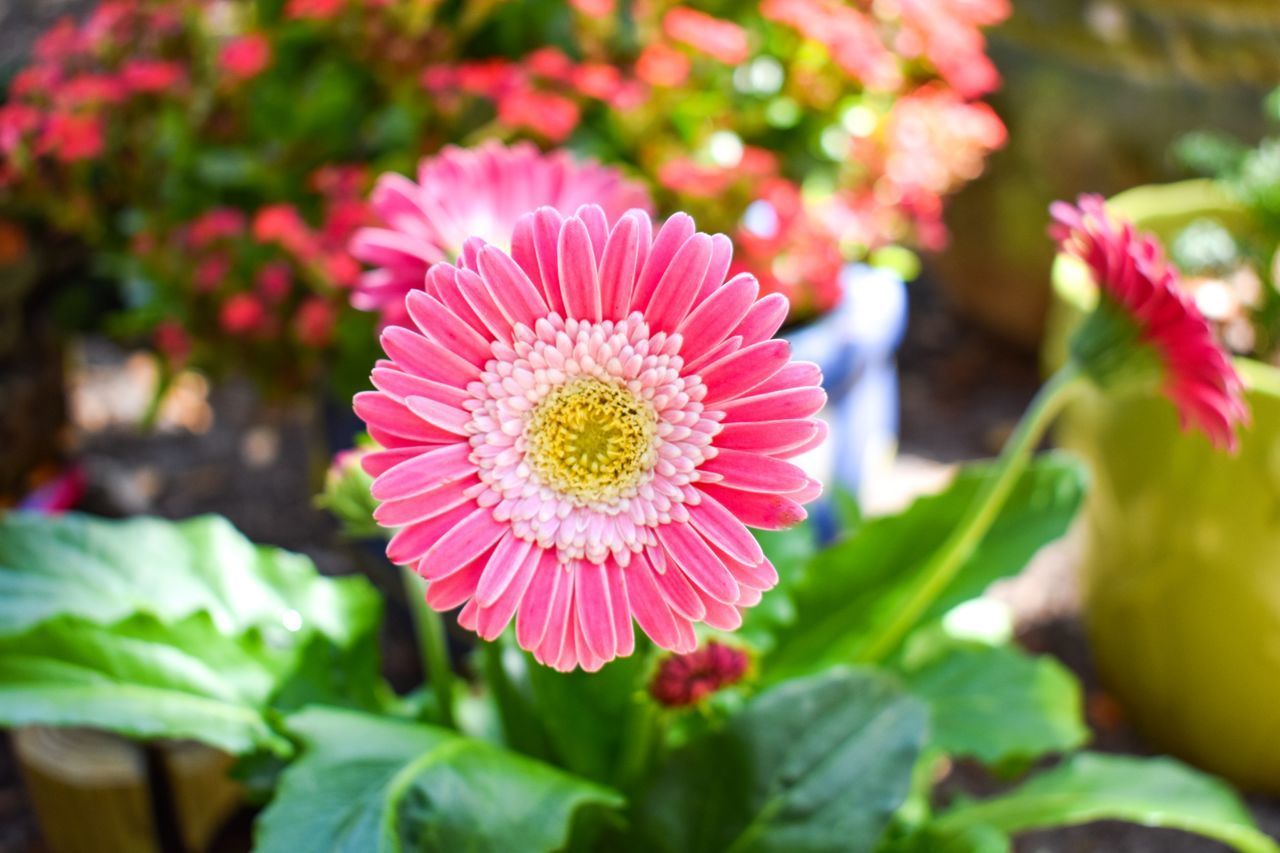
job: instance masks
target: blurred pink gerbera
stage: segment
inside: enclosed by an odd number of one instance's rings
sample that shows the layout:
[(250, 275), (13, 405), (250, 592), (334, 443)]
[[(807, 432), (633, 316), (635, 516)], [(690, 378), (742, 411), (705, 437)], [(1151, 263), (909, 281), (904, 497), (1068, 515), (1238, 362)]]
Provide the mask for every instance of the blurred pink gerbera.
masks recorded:
[(387, 547), (392, 562), (411, 565), (428, 581), (427, 602), (440, 611), (464, 605), (459, 623), (492, 640), (515, 618), (517, 642), (547, 666), (593, 669), (634, 649), (632, 618), (659, 646), (684, 653), (695, 648), (694, 622), (731, 631), (778, 577), (745, 525), (774, 530), (798, 522), (822, 487), (786, 460), (823, 441), (826, 428), (813, 417), (825, 400), (816, 365), (789, 362), (789, 344), (771, 337), (786, 317), (788, 303), (780, 294), (758, 299), (758, 284), (747, 274), (724, 281), (733, 250), (727, 237), (697, 234), (691, 217), (677, 213), (652, 237), (649, 215), (633, 209), (609, 227), (604, 209), (590, 204), (568, 218), (545, 206), (516, 222), (510, 254), (479, 239), (466, 241), (459, 267), (438, 263), (405, 302), (415, 328), (388, 327), (381, 337), (387, 356), (372, 372), (377, 391), (356, 396), (356, 410), (384, 450), (366, 456), (381, 525), (400, 528)]
[(1128, 318), (1138, 338), (1156, 353), (1162, 372), (1164, 392), (1176, 406), (1185, 426), (1199, 427), (1217, 447), (1235, 448), (1237, 441), (1236, 426), (1248, 418), (1242, 384), (1228, 357), (1215, 340), (1210, 326), (1180, 285), (1178, 270), (1166, 260), (1159, 241), (1153, 235), (1137, 231), (1131, 223), (1111, 218), (1100, 195), (1083, 195), (1076, 206), (1057, 201), (1051, 208), (1054, 223), (1049, 231), (1062, 250), (1086, 263), (1102, 297), (1101, 309)]
[(361, 229), (352, 238), (351, 251), (358, 258), (376, 267), (363, 275), (352, 300), (358, 309), (382, 311), (386, 324), (408, 324), (403, 301), (408, 290), (421, 288), (429, 266), (442, 261), (455, 262), (467, 237), (478, 236), (495, 246), (507, 249), (518, 217), (546, 205), (566, 216), (587, 202), (601, 205), (610, 223), (630, 208), (650, 209), (649, 197), (641, 185), (624, 179), (616, 169), (573, 157), (563, 150), (545, 154), (529, 142), (508, 147), (492, 140), (473, 149), (450, 146), (420, 163), (417, 183), (393, 172), (380, 178), (373, 192), (371, 205), (386, 227)]

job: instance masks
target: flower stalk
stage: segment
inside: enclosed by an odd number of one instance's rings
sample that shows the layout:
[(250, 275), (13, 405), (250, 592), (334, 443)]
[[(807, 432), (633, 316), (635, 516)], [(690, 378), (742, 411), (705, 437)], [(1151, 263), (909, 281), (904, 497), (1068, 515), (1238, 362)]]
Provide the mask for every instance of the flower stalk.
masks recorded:
[(916, 625), (927, 610), (950, 585), (966, 562), (970, 559), (993, 524), (1051, 424), (1070, 399), (1087, 379), (1075, 361), (1068, 361), (1039, 391), (1006, 443), (992, 473), (950, 536), (932, 556), (923, 571), (924, 581), (897, 613), (895, 619), (868, 645), (859, 662), (879, 663), (889, 656)]
[(451, 728), (457, 728), (453, 711), (454, 685), (454, 676), (448, 652), (447, 637), (442, 615), (427, 605), (423, 597), (420, 579), (410, 569), (403, 569), (402, 573), (426, 678), (434, 694), (439, 711), (441, 724)]

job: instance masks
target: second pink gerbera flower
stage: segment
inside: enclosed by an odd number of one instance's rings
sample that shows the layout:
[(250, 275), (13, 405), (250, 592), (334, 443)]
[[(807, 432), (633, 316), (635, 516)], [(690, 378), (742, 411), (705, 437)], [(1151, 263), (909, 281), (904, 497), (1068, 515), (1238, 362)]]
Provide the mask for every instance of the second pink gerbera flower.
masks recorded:
[(771, 338), (787, 315), (787, 301), (778, 294), (759, 300), (757, 282), (746, 274), (725, 281), (733, 247), (725, 236), (699, 234), (689, 216), (677, 213), (654, 236), (648, 214), (633, 209), (610, 227), (604, 209), (589, 205), (567, 218), (546, 207), (517, 221), (509, 254), (481, 240), (466, 241), (459, 266), (434, 265), (423, 290), (408, 293), (406, 308), (416, 328), (388, 327), (381, 338), (388, 357), (372, 372), (377, 391), (357, 396), (356, 409), (384, 450), (366, 456), (380, 524), (400, 528), (387, 547), (392, 561), (413, 566), (428, 581), (427, 602), (439, 611), (463, 606), (460, 623), (491, 640), (515, 619), (517, 642), (547, 666), (592, 669), (634, 650), (633, 619), (659, 646), (682, 653), (696, 648), (695, 622), (730, 631), (778, 577), (746, 525), (773, 530), (796, 523), (822, 487), (786, 460), (821, 442), (827, 430), (814, 416), (826, 401), (816, 365), (790, 362), (788, 342)]
[[(1236, 427), (1248, 418), (1241, 381), (1226, 354), (1214, 338), (1211, 327), (1181, 287), (1177, 269), (1167, 261), (1157, 237), (1137, 231), (1131, 223), (1111, 218), (1100, 195), (1083, 195), (1075, 206), (1059, 201), (1050, 207), (1054, 222), (1049, 231), (1062, 250), (1085, 262), (1102, 297), (1100, 312), (1107, 312), (1099, 362), (1113, 362), (1117, 354), (1125, 359), (1111, 332), (1115, 318), (1121, 320), (1138, 340), (1151, 347), (1156, 355), (1165, 393), (1176, 406), (1184, 425), (1198, 427), (1218, 447), (1234, 448), (1237, 443)], [(1100, 364), (1085, 364), (1086, 369), (1097, 375)]]
[(384, 226), (362, 229), (352, 237), (351, 253), (376, 268), (363, 275), (351, 302), (358, 308), (382, 312), (385, 323), (407, 324), (403, 298), (408, 291), (422, 287), (426, 272), (434, 263), (457, 260), (466, 239), (475, 236), (507, 249), (518, 217), (546, 205), (566, 216), (585, 203), (600, 203), (611, 222), (630, 208), (650, 209), (649, 197), (642, 185), (624, 179), (618, 170), (587, 160), (579, 160), (563, 150), (545, 154), (528, 141), (508, 147), (492, 140), (470, 150), (451, 146), (420, 163), (417, 183), (396, 173), (380, 177), (370, 203)]

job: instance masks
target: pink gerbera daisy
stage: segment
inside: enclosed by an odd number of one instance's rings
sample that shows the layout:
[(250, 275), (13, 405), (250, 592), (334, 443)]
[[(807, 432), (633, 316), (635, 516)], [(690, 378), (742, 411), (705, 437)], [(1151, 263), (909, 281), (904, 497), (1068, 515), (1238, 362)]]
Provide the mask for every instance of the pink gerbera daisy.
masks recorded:
[[(1109, 330), (1099, 337), (1099, 353), (1108, 359), (1114, 351), (1115, 335), (1110, 332), (1118, 319), (1156, 354), (1165, 394), (1175, 403), (1185, 427), (1196, 426), (1218, 447), (1234, 448), (1237, 442), (1236, 427), (1249, 416), (1243, 398), (1243, 385), (1204, 317), (1180, 286), (1178, 270), (1166, 260), (1157, 237), (1136, 230), (1131, 223), (1116, 220), (1107, 213), (1103, 199), (1096, 195), (1082, 195), (1076, 206), (1057, 201), (1050, 209), (1055, 221), (1049, 231), (1062, 250), (1086, 263), (1101, 295), (1097, 326)], [(1085, 351), (1081, 360), (1095, 376), (1108, 367), (1104, 359)], [(1087, 350), (1090, 346), (1088, 334), (1078, 339)]]
[(826, 401), (816, 365), (790, 361), (789, 343), (772, 337), (788, 313), (784, 296), (759, 298), (755, 278), (742, 274), (725, 281), (733, 250), (726, 236), (698, 234), (689, 215), (675, 214), (653, 237), (649, 214), (629, 210), (611, 229), (604, 209), (588, 204), (568, 219), (546, 206), (516, 222), (510, 254), (478, 238), (466, 241), (458, 267), (438, 263), (405, 302), (415, 328), (391, 326), (381, 334), (386, 355), (373, 371), (374, 391), (356, 396), (356, 409), (383, 450), (365, 456), (380, 524), (399, 528), (386, 549), (391, 561), (412, 566), (428, 582), (426, 602), (442, 612), (463, 605), (459, 622), (492, 640), (515, 618), (517, 642), (547, 666), (593, 670), (634, 650), (633, 619), (659, 646), (681, 653), (696, 648), (694, 623), (731, 631), (778, 577), (746, 525), (773, 530), (799, 522), (822, 486), (786, 460), (822, 442), (827, 430), (814, 416)]
[(493, 140), (471, 149), (447, 146), (437, 156), (421, 161), (417, 182), (393, 173), (381, 176), (372, 194), (372, 208), (386, 227), (361, 229), (352, 237), (351, 252), (376, 268), (364, 274), (351, 301), (358, 309), (382, 311), (386, 324), (408, 324), (403, 302), (406, 292), (422, 287), (427, 268), (440, 261), (456, 261), (467, 237), (478, 236), (496, 246), (508, 249), (517, 218), (544, 205), (568, 215), (587, 202), (601, 205), (610, 223), (631, 208), (650, 209), (650, 200), (642, 185), (624, 179), (618, 170), (587, 160), (577, 160), (565, 151), (545, 153), (529, 142), (507, 147)]

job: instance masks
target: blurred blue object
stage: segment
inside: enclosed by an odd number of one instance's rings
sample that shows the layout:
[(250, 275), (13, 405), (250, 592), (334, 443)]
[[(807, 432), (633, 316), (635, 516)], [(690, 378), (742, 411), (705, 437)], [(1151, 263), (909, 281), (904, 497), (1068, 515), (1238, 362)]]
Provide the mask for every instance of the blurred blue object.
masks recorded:
[(897, 446), (899, 416), (899, 390), (895, 356), (905, 330), (907, 315), (906, 285), (896, 273), (862, 264), (849, 264), (841, 273), (842, 300), (837, 308), (812, 323), (788, 334), (794, 359), (819, 364), (829, 401), (822, 414), (830, 427), (830, 437), (825, 445), (796, 461), (811, 475), (821, 479), (827, 489), (822, 499), (810, 507), (812, 520), (821, 540), (828, 541), (838, 532), (833, 497), (837, 489), (857, 498), (868, 473), (886, 465)]

